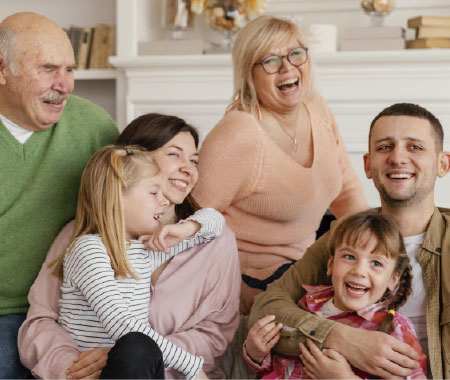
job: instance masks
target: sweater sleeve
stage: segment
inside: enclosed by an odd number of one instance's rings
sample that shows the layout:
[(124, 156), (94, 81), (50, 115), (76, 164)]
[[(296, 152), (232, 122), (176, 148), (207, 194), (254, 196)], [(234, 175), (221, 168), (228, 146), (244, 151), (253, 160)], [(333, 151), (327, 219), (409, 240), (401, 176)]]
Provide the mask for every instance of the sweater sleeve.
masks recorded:
[(65, 329), (57, 323), (58, 317), (58, 301), (61, 297), (61, 280), (51, 273), (54, 268), (47, 266), (65, 250), (69, 243), (73, 230), (73, 222), (69, 222), (60, 232), (51, 247), (43, 264), (39, 274), (29, 292), (28, 299), (30, 306), (26, 319), (19, 330), (18, 347), (22, 363), (31, 370), (35, 377), (49, 379), (61, 379), (66, 377), (66, 370), (79, 356), (80, 352), (76, 343)]
[(205, 139), (200, 150), (199, 161), (199, 180), (193, 191), (193, 196), (201, 207), (211, 207), (222, 212), (230, 205), (244, 198), (253, 192), (259, 181), (262, 173), (263, 144), (257, 122), (251, 115), (244, 112), (233, 111), (226, 114)]
[(153, 330), (148, 323), (135, 318), (124, 301), (115, 281), (114, 272), (111, 266), (110, 260), (101, 241), (84, 239), (82, 243), (78, 242), (71, 253), (67, 255), (64, 265), (64, 270), (70, 277), (71, 282), (78, 287), (96, 314), (109, 336), (116, 341), (125, 334), (134, 331), (144, 333), (155, 341), (162, 351), (164, 365), (183, 373), (188, 380), (194, 378), (202, 367), (204, 358), (195, 356), (181, 349)]
[(330, 233), (326, 233), (309, 247), (302, 259), (298, 260), (281, 278), (268, 285), (267, 290), (256, 296), (249, 318), (249, 327), (253, 326), (258, 320), (267, 315), (276, 315), (275, 323), (282, 323), (284, 327), (280, 333), (280, 339), (274, 350), (282, 354), (297, 357), (300, 353), (298, 343), (306, 343), (306, 337), (317, 343), (321, 347), (336, 322), (322, 318), (300, 308), (298, 302), (305, 292), (301, 284), (317, 285), (329, 283), (326, 273), (328, 259), (327, 240)]
[(199, 243), (206, 243), (217, 237), (221, 235), (223, 228), (225, 224), (225, 219), (221, 213), (211, 208), (205, 208), (197, 211), (192, 215), (185, 220), (187, 221), (192, 220), (198, 222), (201, 226), (200, 230), (192, 237), (187, 239), (188, 240), (197, 238)]
[[(169, 333), (165, 335), (167, 339), (194, 354), (204, 357), (205, 361), (203, 367), (204, 371), (213, 378), (218, 375), (218, 367), (223, 354), (232, 340), (239, 322), (240, 268), (236, 241), (233, 233), (226, 225), (221, 236), (200, 248), (196, 248), (195, 258), (181, 263), (172, 262), (167, 270), (172, 266), (174, 274), (157, 282), (150, 312), (156, 322), (161, 320), (160, 313), (172, 314), (179, 294), (175, 295), (168, 302), (163, 300), (170, 292), (172, 287), (182, 286), (186, 280), (186, 276), (196, 276), (196, 289), (185, 296), (193, 298), (185, 304), (193, 309), (189, 311), (184, 310), (184, 315), (173, 323), (169, 323)], [(199, 268), (199, 263), (203, 264)]]
[(330, 208), (334, 215), (338, 218), (344, 215), (358, 212), (367, 209), (368, 207), (363, 191), (362, 185), (355, 172), (351, 164), (348, 153), (340, 133), (334, 116), (328, 106), (323, 100), (323, 104), (326, 109), (326, 112), (331, 123), (331, 127), (336, 143), (338, 155), (338, 161), (341, 168), (342, 182), (342, 188), (339, 194), (333, 202), (331, 203)]

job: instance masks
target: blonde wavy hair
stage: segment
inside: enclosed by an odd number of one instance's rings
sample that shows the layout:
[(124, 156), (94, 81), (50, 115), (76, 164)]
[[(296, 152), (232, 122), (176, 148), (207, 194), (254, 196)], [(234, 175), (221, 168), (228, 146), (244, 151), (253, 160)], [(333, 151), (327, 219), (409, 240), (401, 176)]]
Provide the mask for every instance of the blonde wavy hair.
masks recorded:
[(64, 256), (70, 252), (79, 237), (86, 234), (99, 234), (111, 261), (111, 265), (116, 276), (123, 277), (130, 276), (137, 278), (135, 273), (127, 257), (126, 250), (125, 225), (122, 203), (122, 191), (132, 187), (141, 177), (140, 163), (145, 164), (152, 176), (159, 174), (159, 168), (153, 160), (148, 152), (137, 146), (125, 146), (121, 147), (110, 145), (100, 149), (90, 158), (83, 173), (78, 198), (74, 231), (68, 248), (53, 262), (48, 266), (54, 266), (53, 274), (61, 278), (63, 277), (63, 266)]
[[(254, 65), (268, 55), (272, 49), (279, 46), (286, 40), (294, 37), (302, 47), (306, 47), (306, 37), (295, 23), (289, 20), (267, 15), (263, 15), (253, 20), (244, 26), (238, 34), (234, 43), (232, 51), (233, 66), (234, 72), (234, 89), (232, 99), (228, 109), (240, 109), (256, 115), (260, 115), (259, 108), (259, 103), (253, 80), (253, 69)], [(305, 95), (307, 98), (313, 95), (312, 87), (311, 74), (307, 84), (304, 83), (305, 89)]]

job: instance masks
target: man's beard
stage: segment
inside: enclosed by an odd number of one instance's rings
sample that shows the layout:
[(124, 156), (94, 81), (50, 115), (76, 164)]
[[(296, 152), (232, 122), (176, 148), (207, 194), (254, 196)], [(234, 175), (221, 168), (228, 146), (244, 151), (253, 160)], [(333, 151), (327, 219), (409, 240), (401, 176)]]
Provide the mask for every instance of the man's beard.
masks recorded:
[(421, 203), (427, 197), (430, 192), (434, 191), (434, 185), (428, 188), (421, 186), (417, 188), (413, 188), (409, 193), (403, 194), (395, 195), (389, 192), (384, 184), (380, 184), (374, 181), (376, 187), (379, 192), (381, 198), (386, 206), (393, 209), (400, 209), (409, 208), (413, 206)]

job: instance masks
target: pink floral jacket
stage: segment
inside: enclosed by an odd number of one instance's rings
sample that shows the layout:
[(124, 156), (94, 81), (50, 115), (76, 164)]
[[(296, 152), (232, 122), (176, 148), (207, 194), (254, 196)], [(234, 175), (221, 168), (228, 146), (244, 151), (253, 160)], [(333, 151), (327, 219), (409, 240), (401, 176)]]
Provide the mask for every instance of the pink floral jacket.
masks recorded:
[[(265, 358), (261, 365), (254, 363), (247, 353), (244, 344), (244, 358), (251, 369), (260, 377), (264, 379), (307, 379), (308, 377), (304, 369), (300, 358), (281, 356), (274, 352), (269, 353)], [(362, 310), (355, 312), (344, 312), (327, 318), (357, 328), (362, 328), (368, 330), (377, 330), (379, 326), (386, 317), (389, 312), (383, 303), (377, 303), (369, 306)], [(426, 379), (426, 368), (427, 364), (426, 357), (419, 344), (411, 321), (397, 312), (394, 317), (394, 325), (391, 335), (400, 340), (407, 343), (419, 353), (420, 357), (420, 367), (415, 370), (409, 378), (415, 379), (420, 378)], [(306, 289), (307, 293), (300, 299), (299, 304), (300, 307), (313, 313), (320, 316), (322, 305), (334, 295), (334, 290), (332, 286), (324, 285), (317, 286), (305, 285), (301, 285)], [(378, 377), (363, 372), (356, 368), (352, 368), (356, 375), (362, 378), (376, 378)]]

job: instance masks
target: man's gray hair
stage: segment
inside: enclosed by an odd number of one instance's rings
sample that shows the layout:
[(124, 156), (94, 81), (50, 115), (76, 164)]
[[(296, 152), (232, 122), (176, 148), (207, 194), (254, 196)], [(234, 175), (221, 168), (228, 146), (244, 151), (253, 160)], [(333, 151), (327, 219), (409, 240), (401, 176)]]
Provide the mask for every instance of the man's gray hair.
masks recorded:
[(0, 26), (0, 54), (3, 58), (5, 64), (8, 65), (10, 71), (14, 77), (18, 75), (15, 65), (16, 65), (15, 48), (16, 36), (11, 29)]

